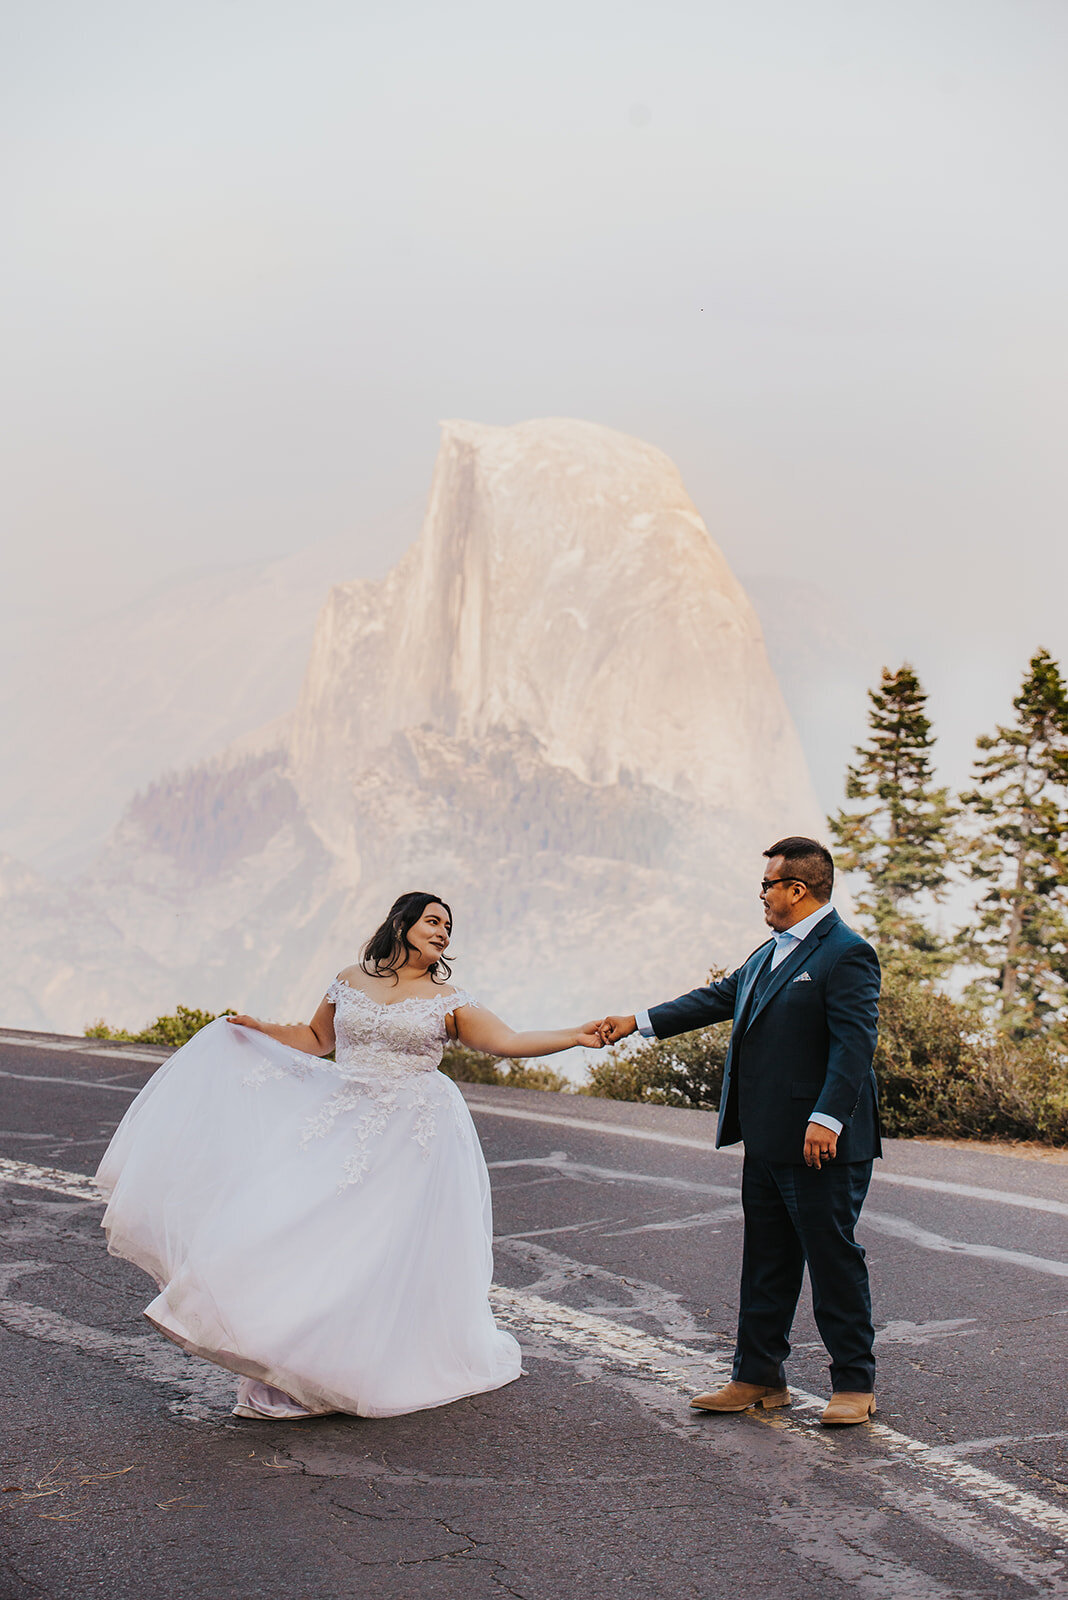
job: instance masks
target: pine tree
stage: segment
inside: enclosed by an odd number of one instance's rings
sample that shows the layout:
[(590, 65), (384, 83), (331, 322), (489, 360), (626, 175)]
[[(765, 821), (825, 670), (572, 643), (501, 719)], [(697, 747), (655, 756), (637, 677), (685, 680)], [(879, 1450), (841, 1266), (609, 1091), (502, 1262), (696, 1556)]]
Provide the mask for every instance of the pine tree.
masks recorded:
[(947, 789), (933, 785), (931, 724), (925, 713), (927, 697), (913, 668), (906, 662), (895, 673), (884, 667), (879, 688), (869, 691), (870, 743), (856, 748), (857, 761), (847, 769), (846, 799), (868, 803), (858, 810), (841, 810), (828, 823), (838, 847), (836, 861), (843, 870), (860, 874), (868, 881), (857, 897), (857, 908), (887, 970), (914, 978), (934, 978), (956, 959), (953, 950), (925, 923), (916, 906), (924, 897), (938, 901), (946, 889), (956, 814)]
[(979, 738), (973, 790), (961, 797), (976, 825), (969, 847), (969, 875), (983, 887), (976, 926), (961, 941), (968, 957), (986, 969), (976, 987), (979, 992), (995, 991), (1003, 1026), (1017, 1038), (1064, 1021), (1068, 996), (1068, 693), (1059, 665), (1042, 649), (1032, 658), (1019, 695), (1013, 701), (1016, 723)]

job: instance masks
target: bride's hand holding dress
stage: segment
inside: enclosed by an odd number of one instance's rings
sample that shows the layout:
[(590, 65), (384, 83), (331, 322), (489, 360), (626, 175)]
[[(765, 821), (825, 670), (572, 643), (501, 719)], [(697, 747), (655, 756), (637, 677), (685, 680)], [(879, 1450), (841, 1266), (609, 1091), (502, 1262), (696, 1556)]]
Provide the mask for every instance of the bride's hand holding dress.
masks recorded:
[(105, 1154), (97, 1178), (109, 1199), (104, 1221), (110, 1251), (137, 1263), (154, 1277), (160, 1291), (144, 1313), (154, 1326), (185, 1349), (243, 1375), (239, 1415), (290, 1417), (334, 1411), (381, 1417), (431, 1407), (508, 1384), (520, 1375), (520, 1349), (512, 1335), (496, 1326), (487, 1298), (492, 1274), (490, 1185), (477, 1135), (462, 1094), (438, 1069), (448, 1037), (502, 1056), (534, 1056), (602, 1042), (596, 1024), (544, 1033), (516, 1033), (460, 988), (439, 981), (442, 933), (428, 943), (412, 925), (416, 959), (406, 958), (387, 976), (363, 966), (347, 968), (331, 983), (310, 1024), (275, 1025), (242, 1015), (212, 1022), (171, 1058), (134, 1101)]

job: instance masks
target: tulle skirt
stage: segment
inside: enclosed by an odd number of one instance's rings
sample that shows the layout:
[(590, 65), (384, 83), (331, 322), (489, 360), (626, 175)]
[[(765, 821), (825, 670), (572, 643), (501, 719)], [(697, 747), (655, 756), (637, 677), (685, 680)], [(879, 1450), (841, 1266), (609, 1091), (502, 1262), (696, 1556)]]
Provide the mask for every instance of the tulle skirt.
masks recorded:
[(433, 1407), (508, 1384), (521, 1374), (516, 1339), (496, 1326), (487, 1299), (492, 1274), (490, 1185), (470, 1113), (454, 1084), (439, 1072), (421, 1072), (394, 1093), (383, 1079), (353, 1080), (333, 1066), (221, 1020), (203, 1029), (159, 1070), (133, 1103), (104, 1156), (96, 1178), (110, 1200), (103, 1220), (110, 1252), (136, 1263), (155, 1279), (160, 1291), (144, 1313), (158, 1330), (195, 1355), (282, 1390), (311, 1412), (340, 1411), (378, 1418)]

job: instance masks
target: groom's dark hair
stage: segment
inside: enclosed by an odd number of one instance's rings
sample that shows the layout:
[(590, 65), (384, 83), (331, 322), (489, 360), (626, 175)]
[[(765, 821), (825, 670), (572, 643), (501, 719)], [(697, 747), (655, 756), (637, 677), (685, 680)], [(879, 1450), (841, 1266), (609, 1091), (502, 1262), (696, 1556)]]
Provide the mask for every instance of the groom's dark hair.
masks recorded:
[(814, 898), (822, 902), (830, 901), (835, 876), (833, 859), (827, 848), (815, 840), (801, 836), (791, 836), (779, 840), (763, 852), (765, 858), (783, 857), (789, 869), (789, 875), (807, 886)]

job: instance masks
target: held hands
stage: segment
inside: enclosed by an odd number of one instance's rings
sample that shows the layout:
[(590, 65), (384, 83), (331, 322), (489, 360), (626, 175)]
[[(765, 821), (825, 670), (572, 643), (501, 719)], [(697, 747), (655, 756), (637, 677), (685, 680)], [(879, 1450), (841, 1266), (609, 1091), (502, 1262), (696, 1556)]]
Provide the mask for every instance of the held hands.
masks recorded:
[[(574, 1030), (574, 1046), (595, 1049), (599, 1049), (634, 1030), (634, 1018), (608, 1018), (586, 1022)], [(264, 1024), (254, 1017), (240, 1013), (227, 1015), (226, 1019), (230, 1024), (258, 1031), (267, 1031)], [(568, 1048), (564, 1043), (556, 1043), (554, 1049)]]
[(605, 1045), (615, 1043), (636, 1031), (636, 1019), (634, 1015), (617, 1015), (606, 1017), (599, 1025), (601, 1043)]
[(838, 1136), (833, 1130), (819, 1123), (810, 1122), (806, 1130), (803, 1149), (804, 1161), (808, 1166), (817, 1170), (821, 1170), (821, 1162), (829, 1162), (835, 1158), (838, 1140)]
[(588, 1048), (600, 1049), (621, 1039), (635, 1031), (636, 1025), (634, 1016), (610, 1016), (601, 1020), (586, 1023), (577, 1031), (576, 1044)]

